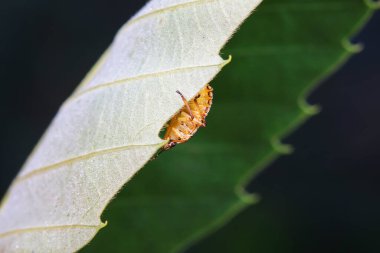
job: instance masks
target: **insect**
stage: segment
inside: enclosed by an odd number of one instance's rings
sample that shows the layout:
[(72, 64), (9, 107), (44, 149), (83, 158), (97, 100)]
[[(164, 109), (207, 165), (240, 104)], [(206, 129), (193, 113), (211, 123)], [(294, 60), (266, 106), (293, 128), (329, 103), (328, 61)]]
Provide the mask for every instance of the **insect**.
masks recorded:
[(200, 127), (206, 127), (206, 121), (205, 119), (209, 112), (210, 108), (212, 104), (213, 94), (213, 89), (210, 85), (206, 85), (192, 100), (188, 101), (186, 99), (180, 91), (176, 91), (181, 97), (185, 105), (183, 107), (170, 121), (167, 127), (164, 137), (165, 140), (168, 140), (168, 143), (163, 147), (163, 151), (168, 150), (172, 148), (178, 144), (183, 143), (189, 140), (196, 132)]

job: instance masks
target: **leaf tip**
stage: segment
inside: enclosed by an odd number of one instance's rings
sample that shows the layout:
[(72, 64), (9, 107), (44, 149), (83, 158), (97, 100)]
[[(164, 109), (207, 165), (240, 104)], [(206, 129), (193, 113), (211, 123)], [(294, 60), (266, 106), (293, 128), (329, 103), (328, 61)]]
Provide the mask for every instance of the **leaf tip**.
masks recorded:
[(99, 226), (98, 227), (98, 231), (102, 229), (108, 225), (108, 221), (104, 221), (106, 222), (100, 222)]
[(271, 140), (271, 144), (274, 151), (280, 154), (288, 155), (292, 153), (293, 153), (294, 149), (293, 149), (292, 145), (286, 144), (281, 143), (280, 139), (276, 137), (273, 137)]
[(221, 66), (222, 68), (227, 65), (232, 61), (232, 55), (228, 55), (230, 56), (225, 60), (223, 62)]
[(303, 98), (301, 98), (298, 100), (298, 104), (300, 109), (304, 114), (312, 116), (318, 114), (321, 110), (321, 109), (319, 105), (311, 105)]
[(251, 205), (256, 203), (259, 202), (260, 198), (261, 197), (257, 194), (247, 192), (244, 188), (240, 187), (237, 187), (235, 191), (236, 193), (236, 194), (241, 202), (246, 205)]
[(360, 43), (356, 43), (356, 44), (351, 42), (348, 38), (344, 38), (343, 40), (342, 38), (342, 45), (344, 49), (348, 52), (353, 54), (358, 53), (359, 53), (364, 49), (364, 45)]

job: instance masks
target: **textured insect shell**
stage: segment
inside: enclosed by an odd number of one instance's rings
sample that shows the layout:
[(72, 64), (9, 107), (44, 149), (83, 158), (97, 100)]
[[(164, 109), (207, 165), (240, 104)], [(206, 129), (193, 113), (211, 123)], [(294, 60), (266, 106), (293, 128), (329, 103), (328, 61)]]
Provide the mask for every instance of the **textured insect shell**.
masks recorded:
[(204, 89), (203, 88), (197, 97), (196, 96), (196, 101), (198, 105), (201, 112), (203, 113), (203, 117), (206, 117), (209, 111), (212, 104), (213, 94), (213, 88), (209, 85), (207, 85)]
[(174, 117), (171, 121), (168, 128), (165, 136), (164, 139), (169, 139), (170, 141), (174, 141), (178, 143), (182, 143), (187, 141), (196, 131), (199, 127), (197, 123), (196, 124), (195, 119), (192, 120), (190, 115), (186, 112), (182, 111)]
[(205, 126), (205, 119), (210, 109), (212, 103), (213, 93), (212, 94), (213, 89), (210, 85), (206, 85), (193, 99), (188, 102), (192, 116), (190, 114), (190, 113), (185, 105), (178, 114), (174, 116), (170, 122), (165, 134), (164, 139), (169, 140), (168, 144), (163, 147), (164, 150), (167, 150), (179, 143), (183, 143), (189, 140), (201, 126)]

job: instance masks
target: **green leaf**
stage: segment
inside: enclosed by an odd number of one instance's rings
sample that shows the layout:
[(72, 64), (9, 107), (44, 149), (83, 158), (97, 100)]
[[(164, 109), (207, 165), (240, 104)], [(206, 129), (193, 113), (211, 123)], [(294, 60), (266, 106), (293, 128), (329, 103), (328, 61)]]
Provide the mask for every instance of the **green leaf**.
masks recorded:
[[(240, 211), (256, 201), (255, 196), (244, 192), (244, 186), (253, 176), (278, 155), (291, 153), (291, 147), (281, 144), (280, 139), (286, 134), (312, 115), (318, 112), (318, 107), (308, 105), (305, 100), (310, 89), (345, 62), (350, 55), (359, 51), (360, 47), (349, 42), (349, 38), (363, 25), (372, 12), (369, 7), (376, 7), (376, 4), (361, 0), (265, 0), (252, 17), (248, 19), (239, 32), (223, 51), (225, 55), (232, 54), (233, 60), (212, 83), (215, 90), (214, 104), (208, 117), (208, 127), (199, 131), (189, 142), (161, 155), (136, 176), (111, 204), (103, 217), (109, 224), (83, 252), (176, 252), (211, 232), (224, 224)], [(228, 230), (221, 238), (226, 241), (229, 237)], [(205, 252), (214, 252), (212, 247)]]

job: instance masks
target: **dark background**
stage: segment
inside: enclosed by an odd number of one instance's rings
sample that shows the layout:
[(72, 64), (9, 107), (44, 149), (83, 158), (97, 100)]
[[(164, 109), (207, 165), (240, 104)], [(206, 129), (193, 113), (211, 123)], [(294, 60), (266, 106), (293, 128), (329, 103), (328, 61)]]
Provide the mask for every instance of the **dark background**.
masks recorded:
[[(322, 112), (310, 120), (284, 141), (296, 147), (293, 155), (281, 157), (255, 179), (248, 188), (266, 197), (257, 206), (257, 212), (268, 212), (287, 223), (287, 239), (292, 245), (292, 252), (380, 252), (380, 205), (378, 198), (380, 191), (380, 147), (380, 65), (379, 61), (380, 53), (380, 16), (378, 12), (367, 26), (354, 40), (364, 43), (365, 50), (351, 59), (344, 67), (326, 81), (310, 96), (309, 102), (322, 105)], [(145, 1), (98, 0), (88, 1), (9, 0), (0, 2), (0, 154), (0, 197), (4, 193), (9, 184), (52, 119), (61, 103), (66, 99), (109, 44), (118, 29)], [(252, 234), (268, 234), (268, 240), (257, 240), (252, 236), (253, 252), (273, 252), (273, 247), (268, 244), (273, 233), (270, 220), (258, 223), (252, 222)]]

